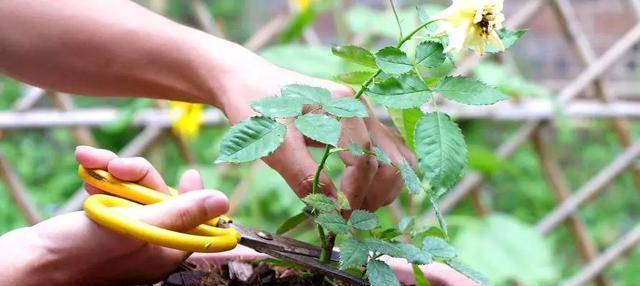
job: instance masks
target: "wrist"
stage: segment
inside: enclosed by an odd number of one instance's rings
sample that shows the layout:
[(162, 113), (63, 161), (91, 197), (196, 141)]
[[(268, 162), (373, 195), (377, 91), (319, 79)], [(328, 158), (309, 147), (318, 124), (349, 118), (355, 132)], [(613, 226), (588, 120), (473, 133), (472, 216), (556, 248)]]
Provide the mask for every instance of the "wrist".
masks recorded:
[(7, 273), (0, 275), (0, 284), (3, 285), (63, 285), (62, 279), (59, 279), (63, 273), (54, 271), (47, 266), (52, 264), (48, 262), (55, 260), (46, 249), (43, 244), (38, 242), (38, 239), (32, 228), (21, 228), (8, 233), (0, 238), (0, 249), (2, 253), (2, 257), (0, 257), (0, 271)]

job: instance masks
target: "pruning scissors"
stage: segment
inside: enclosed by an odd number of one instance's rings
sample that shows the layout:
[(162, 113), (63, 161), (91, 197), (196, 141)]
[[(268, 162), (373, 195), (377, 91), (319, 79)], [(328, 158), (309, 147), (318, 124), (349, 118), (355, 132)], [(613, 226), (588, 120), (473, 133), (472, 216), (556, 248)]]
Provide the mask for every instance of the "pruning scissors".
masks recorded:
[[(117, 210), (118, 207), (130, 207), (156, 203), (169, 200), (178, 195), (178, 191), (169, 187), (169, 195), (135, 183), (120, 181), (105, 170), (95, 169), (89, 169), (79, 166), (78, 173), (84, 182), (109, 194), (93, 194), (84, 201), (84, 211), (89, 218), (100, 225), (129, 237), (157, 245), (184, 251), (210, 253), (230, 250), (240, 244), (271, 256), (305, 266), (307, 268), (352, 284), (361, 285), (368, 285), (365, 281), (353, 275), (338, 270), (330, 266), (319, 262), (321, 248), (304, 242), (258, 230), (244, 227), (233, 223), (229, 217), (225, 215), (213, 219), (185, 233), (178, 232), (158, 227), (134, 219)], [(336, 261), (340, 254), (334, 251), (331, 257), (332, 261)]]

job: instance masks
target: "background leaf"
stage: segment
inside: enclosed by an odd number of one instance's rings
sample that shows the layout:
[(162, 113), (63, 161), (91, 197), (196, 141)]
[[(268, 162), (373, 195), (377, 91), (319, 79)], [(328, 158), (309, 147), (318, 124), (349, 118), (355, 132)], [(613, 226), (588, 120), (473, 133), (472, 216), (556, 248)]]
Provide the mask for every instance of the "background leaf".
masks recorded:
[(356, 117), (360, 117), (365, 118), (369, 115), (367, 110), (363, 103), (358, 100), (354, 98), (337, 98), (323, 105), (323, 109), (327, 112), (336, 116), (345, 118)]
[(561, 259), (555, 252), (550, 240), (537, 232), (534, 227), (505, 214), (495, 213), (485, 219), (468, 219), (466, 224), (461, 225), (460, 230), (453, 240), (453, 243), (461, 254), (459, 258), (471, 267), (486, 275), (495, 283), (501, 285), (514, 280), (520, 281), (526, 285), (553, 285), (562, 274), (561, 269), (557, 267)]
[(377, 52), (375, 58), (375, 62), (380, 69), (384, 72), (390, 74), (400, 74), (405, 73), (411, 70), (413, 66), (405, 53), (401, 50), (397, 48), (393, 47), (385, 47)]
[(281, 93), (282, 97), (286, 97), (299, 99), (303, 104), (323, 104), (331, 100), (331, 94), (329, 90), (322, 88), (299, 84), (291, 84), (285, 86), (281, 89)]
[(457, 181), (465, 164), (467, 153), (463, 135), (457, 125), (446, 114), (438, 112), (433, 112), (424, 115), (418, 123), (415, 132), (415, 146), (420, 168), (434, 190), (438, 191), (442, 188), (447, 190), (453, 186)]
[(299, 98), (278, 96), (270, 96), (272, 97), (267, 97), (251, 102), (250, 106), (254, 110), (259, 113), (267, 117), (293, 117), (301, 114), (303, 105), (301, 100)]
[(422, 41), (416, 48), (415, 62), (425, 67), (430, 68), (436, 67), (442, 64), (447, 56), (443, 52), (444, 49), (442, 44), (437, 42), (427, 41)]
[(316, 141), (334, 146), (336, 146), (340, 137), (341, 127), (340, 123), (334, 118), (324, 115), (310, 113), (298, 117), (294, 122), (297, 129), (306, 136)]
[(275, 151), (283, 141), (286, 131), (286, 127), (270, 118), (261, 116), (255, 116), (244, 120), (232, 127), (223, 137), (220, 144), (220, 154), (215, 163), (230, 162), (238, 163), (252, 161), (268, 155)]
[(436, 90), (448, 99), (462, 103), (472, 105), (487, 105), (508, 99), (507, 96), (495, 88), (489, 86), (478, 80), (471, 77), (458, 76), (454, 77), (446, 77), (439, 85)]
[(388, 111), (389, 115), (400, 134), (404, 140), (405, 144), (411, 151), (415, 151), (414, 140), (414, 133), (415, 127), (417, 123), (423, 115), (423, 112), (419, 108), (399, 109), (395, 109), (389, 108)]
[(362, 243), (352, 238), (348, 238), (340, 246), (339, 269), (343, 270), (351, 268), (356, 268), (360, 267), (366, 263), (369, 254), (366, 246)]
[(336, 45), (331, 48), (332, 53), (337, 56), (354, 63), (358, 64), (372, 68), (377, 68), (375, 58), (371, 52), (364, 48), (358, 46), (350, 45), (338, 46)]
[(367, 265), (367, 275), (369, 279), (371, 286), (400, 286), (400, 284), (391, 268), (385, 263), (381, 261), (377, 260), (370, 260)]
[(429, 89), (419, 76), (414, 73), (407, 73), (395, 77), (391, 77), (380, 82), (375, 83), (365, 90), (365, 94), (373, 101), (388, 107), (402, 109), (419, 107), (431, 98), (431, 93)]
[(340, 74), (334, 77), (334, 79), (340, 82), (357, 85), (363, 84), (365, 82), (374, 74), (373, 72), (363, 71), (352, 71), (354, 72), (349, 72)]
[(354, 210), (349, 220), (349, 225), (357, 229), (364, 230), (370, 230), (376, 227), (378, 223), (378, 219), (376, 215), (367, 211), (363, 210)]
[(276, 235), (281, 235), (289, 231), (305, 221), (309, 218), (309, 214), (308, 216), (304, 211), (288, 219), (283, 223), (281, 225), (276, 231)]

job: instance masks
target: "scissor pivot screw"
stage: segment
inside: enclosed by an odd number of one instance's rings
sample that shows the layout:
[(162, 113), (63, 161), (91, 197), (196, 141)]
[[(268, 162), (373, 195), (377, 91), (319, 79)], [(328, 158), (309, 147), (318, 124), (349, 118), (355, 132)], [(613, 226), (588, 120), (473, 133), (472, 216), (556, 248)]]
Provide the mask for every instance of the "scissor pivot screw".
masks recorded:
[(267, 240), (272, 240), (273, 238), (271, 234), (261, 231), (259, 231), (255, 234), (260, 237)]

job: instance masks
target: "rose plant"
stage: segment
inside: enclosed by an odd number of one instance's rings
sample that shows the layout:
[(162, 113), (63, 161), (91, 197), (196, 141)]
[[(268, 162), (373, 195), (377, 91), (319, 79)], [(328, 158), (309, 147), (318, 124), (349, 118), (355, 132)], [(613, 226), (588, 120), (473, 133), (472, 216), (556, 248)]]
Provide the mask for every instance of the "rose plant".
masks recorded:
[[(283, 233), (311, 217), (316, 224), (323, 252), (319, 260), (327, 264), (337, 237), (341, 237), (339, 269), (358, 273), (369, 280), (372, 285), (400, 285), (389, 266), (379, 258), (383, 255), (402, 258), (413, 264), (417, 284), (427, 285), (418, 266), (438, 261), (445, 263), (482, 285), (491, 284), (484, 276), (466, 266), (457, 259), (456, 250), (449, 244), (447, 226), (437, 206), (438, 198), (452, 188), (459, 178), (466, 164), (467, 151), (463, 134), (453, 118), (437, 109), (441, 100), (449, 100), (468, 105), (490, 105), (508, 98), (502, 92), (472, 77), (457, 75), (440, 76), (430, 72), (447, 61), (454, 61), (455, 55), (468, 47), (479, 54), (500, 52), (509, 47), (525, 33), (521, 30), (510, 30), (503, 28), (502, 0), (453, 0), (453, 4), (437, 15), (429, 18), (421, 8), (417, 12), (422, 24), (404, 36), (393, 2), (391, 3), (399, 28), (399, 37), (396, 45), (384, 47), (374, 53), (363, 47), (348, 45), (331, 47), (333, 54), (360, 66), (362, 70), (336, 75), (336, 80), (359, 87), (352, 98), (332, 98), (328, 89), (294, 83), (281, 87), (281, 94), (254, 101), (250, 107), (259, 114), (235, 124), (223, 137), (217, 163), (240, 163), (255, 160), (273, 153), (283, 141), (288, 128), (294, 128), (310, 139), (325, 146), (312, 183), (312, 192), (302, 200), (307, 204), (302, 212), (283, 223), (277, 233)], [(351, 210), (348, 202), (340, 191), (334, 199), (320, 193), (320, 178), (327, 158), (341, 152), (349, 152), (355, 156), (373, 156), (382, 164), (388, 164), (397, 168), (409, 193), (416, 194), (426, 192), (438, 219), (439, 227), (422, 228), (416, 227), (414, 218), (404, 218), (397, 227), (381, 227), (375, 214), (365, 210)], [(394, 162), (377, 146), (361, 146), (349, 141), (349, 130), (342, 130), (340, 120), (344, 118), (363, 118), (373, 115), (365, 98), (386, 108), (400, 134), (418, 159), (416, 167), (406, 161)], [(431, 112), (423, 113), (420, 107), (426, 104), (432, 105)], [(403, 49), (410, 44), (416, 45), (411, 49)], [(408, 56), (407, 50), (416, 51)], [(410, 41), (420, 38), (421, 42)]]

